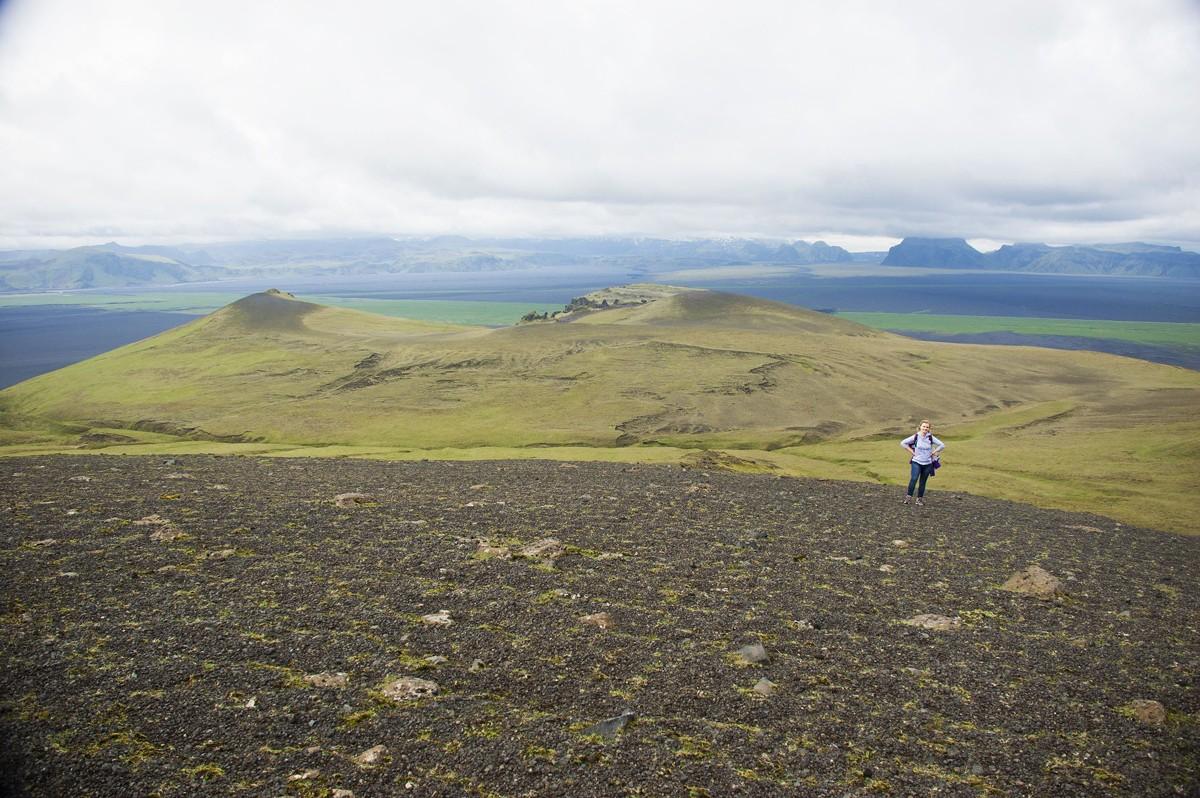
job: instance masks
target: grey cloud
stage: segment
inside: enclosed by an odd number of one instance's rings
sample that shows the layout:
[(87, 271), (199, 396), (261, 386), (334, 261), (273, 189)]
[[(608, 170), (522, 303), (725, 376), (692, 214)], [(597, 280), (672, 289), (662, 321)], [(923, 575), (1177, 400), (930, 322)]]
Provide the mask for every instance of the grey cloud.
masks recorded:
[(0, 10), (0, 247), (103, 228), (113, 237), (144, 240), (339, 231), (573, 234), (619, 233), (898, 236), (927, 232), (1057, 242), (1143, 238), (1200, 247), (1200, 109), (1193, 82), (1200, 69), (1200, 13), (1193, 3), (1164, 0), (1141, 4), (1074, 2), (835, 4), (678, 2), (599, 4), (449, 2), (434, 4), (361, 2), (340, 10), (314, 0), (286, 4), (136, 2), (82, 6), (65, 0), (16, 0)]

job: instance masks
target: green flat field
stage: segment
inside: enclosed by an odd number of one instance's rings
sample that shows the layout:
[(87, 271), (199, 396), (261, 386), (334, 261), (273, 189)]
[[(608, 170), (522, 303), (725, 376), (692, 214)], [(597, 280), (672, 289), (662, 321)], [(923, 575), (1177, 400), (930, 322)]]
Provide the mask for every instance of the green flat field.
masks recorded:
[(1033, 318), (1004, 316), (936, 315), (917, 313), (843, 312), (835, 315), (878, 329), (951, 334), (968, 333), (1009, 332), (1028, 335), (1048, 335), (1123, 340), (1149, 345), (1194, 347), (1200, 349), (1200, 324), (1187, 323)]
[[(381, 315), (424, 321), (486, 326), (512, 325), (529, 311), (548, 312), (561, 309), (562, 305), (516, 302), (439, 300), (401, 300), (315, 295), (305, 295), (303, 299), (324, 305), (349, 308)], [(245, 292), (207, 292), (185, 293), (150, 292), (133, 294), (107, 293), (48, 293), (0, 295), (0, 307), (26, 307), (44, 305), (67, 305), (117, 311), (141, 310), (201, 315), (209, 313), (242, 298)]]

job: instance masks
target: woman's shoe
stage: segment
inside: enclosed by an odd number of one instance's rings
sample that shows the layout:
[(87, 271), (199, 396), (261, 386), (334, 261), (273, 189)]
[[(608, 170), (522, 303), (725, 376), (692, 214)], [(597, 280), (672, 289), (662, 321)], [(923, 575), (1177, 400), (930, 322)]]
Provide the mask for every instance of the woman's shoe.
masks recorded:
[(914, 503), (918, 506), (924, 506), (924, 502), (922, 498), (917, 498)]
[(904, 498), (903, 503), (904, 504), (906, 505), (910, 503), (912, 499), (912, 497), (908, 495), (907, 494)]

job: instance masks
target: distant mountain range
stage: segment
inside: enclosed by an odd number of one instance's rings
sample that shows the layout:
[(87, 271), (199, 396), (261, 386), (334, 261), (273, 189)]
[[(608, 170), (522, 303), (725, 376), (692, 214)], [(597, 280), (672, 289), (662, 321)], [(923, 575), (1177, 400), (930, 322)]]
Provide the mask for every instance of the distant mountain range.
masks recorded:
[[(646, 275), (683, 268), (760, 263), (804, 265), (853, 262), (863, 257), (823, 242), (740, 239), (673, 240), (649, 238), (483, 239), (443, 236), (430, 238), (360, 238), (256, 241), (170, 247), (126, 247), (115, 243), (64, 250), (0, 252), (0, 291), (32, 291), (153, 285), (246, 277), (275, 277), (382, 274), (404, 272), (477, 272), (577, 266), (613, 267)], [(868, 253), (869, 262), (878, 262), (878, 253)]]
[(1200, 278), (1200, 253), (1185, 251), (1178, 247), (1156, 245), (1137, 242), (1114, 244), (1055, 246), (1038, 243), (1020, 243), (1003, 246), (994, 252), (982, 253), (960, 238), (921, 238), (909, 237), (890, 249), (881, 264), (892, 266), (1014, 271), (1053, 273), (1155, 276), (1183, 278)]
[(94, 288), (168, 284), (218, 278), (220, 271), (204, 260), (168, 247), (126, 247), (115, 243), (64, 250), (12, 251), (0, 253), (0, 290), (50, 290), (76, 288)]
[(0, 251), (0, 291), (32, 291), (149, 286), (243, 278), (289, 279), (322, 276), (363, 276), (394, 273), (485, 272), (557, 268), (611, 270), (638, 281), (654, 280), (675, 270), (751, 264), (796, 265), (867, 263), (900, 266), (1066, 273), (1200, 277), (1200, 254), (1174, 247), (1137, 243), (1109, 245), (1054, 247), (1043, 244), (1013, 244), (984, 255), (959, 238), (907, 238), (888, 252), (854, 252), (822, 242), (730, 238), (679, 240), (652, 238), (479, 238), (443, 236), (427, 238), (378, 237), (253, 241), (199, 245), (129, 247), (114, 243), (63, 250)]

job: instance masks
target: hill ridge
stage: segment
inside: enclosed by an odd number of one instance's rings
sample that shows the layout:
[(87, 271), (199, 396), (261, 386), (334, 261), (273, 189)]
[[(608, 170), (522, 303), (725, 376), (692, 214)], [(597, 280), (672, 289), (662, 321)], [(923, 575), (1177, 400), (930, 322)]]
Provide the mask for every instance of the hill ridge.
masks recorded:
[(439, 326), (307, 303), (284, 293), (251, 295), (193, 323), (0, 391), (0, 442), (24, 451), (76, 445), (135, 452), (184, 440), (136, 429), (147, 418), (167, 429), (204, 430), (212, 439), (261, 441), (260, 451), (325, 447), (322, 451), (409, 457), (415, 452), (456, 451), (466, 457), (584, 447), (597, 459), (677, 459), (698, 450), (734, 451), (755, 468), (881, 481), (902, 479), (898, 445), (877, 437), (883, 430), (911, 430), (921, 418), (933, 418), (965, 466), (938, 477), (990, 495), (1028, 497), (1057, 507), (1102, 507), (1107, 514), (1165, 528), (1199, 531), (1191, 497), (1197, 492), (1195, 451), (1177, 444), (1199, 435), (1200, 373), (1102, 354), (923, 342), (869, 329), (825, 314), (731, 294), (686, 291), (650, 302), (582, 314), (568, 322), (541, 322), (497, 329)]

